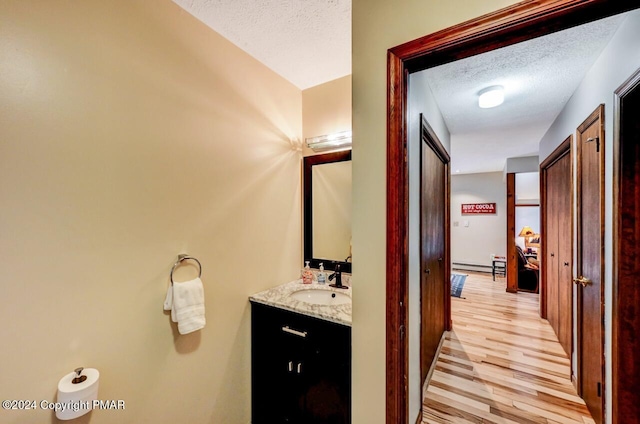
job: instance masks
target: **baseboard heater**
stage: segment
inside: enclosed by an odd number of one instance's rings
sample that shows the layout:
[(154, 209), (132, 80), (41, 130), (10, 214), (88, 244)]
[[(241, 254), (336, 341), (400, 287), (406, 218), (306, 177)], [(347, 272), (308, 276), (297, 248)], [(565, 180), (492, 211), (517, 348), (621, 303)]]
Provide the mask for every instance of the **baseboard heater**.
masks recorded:
[(492, 265), (484, 265), (464, 263), (456, 262), (452, 262), (452, 270), (459, 270), (468, 271), (481, 272), (491, 274), (492, 272)]

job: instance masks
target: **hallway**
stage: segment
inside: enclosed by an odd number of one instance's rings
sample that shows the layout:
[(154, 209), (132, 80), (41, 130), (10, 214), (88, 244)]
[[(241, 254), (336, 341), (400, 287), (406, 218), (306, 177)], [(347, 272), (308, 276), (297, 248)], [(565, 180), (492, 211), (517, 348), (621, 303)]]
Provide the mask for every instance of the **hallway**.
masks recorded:
[(448, 332), (423, 402), (423, 423), (594, 423), (583, 401), (578, 397), (570, 379), (569, 361), (547, 321), (540, 319), (538, 312), (538, 294), (522, 293), (516, 295), (505, 292), (505, 278), (499, 278), (494, 282), (489, 274), (468, 273), (461, 298), (452, 297), (453, 331)]

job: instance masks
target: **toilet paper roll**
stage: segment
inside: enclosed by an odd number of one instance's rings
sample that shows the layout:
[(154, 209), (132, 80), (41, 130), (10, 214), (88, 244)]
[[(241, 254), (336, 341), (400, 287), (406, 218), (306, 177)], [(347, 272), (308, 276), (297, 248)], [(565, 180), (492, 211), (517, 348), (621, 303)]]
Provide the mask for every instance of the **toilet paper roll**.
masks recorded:
[(59, 381), (58, 386), (56, 413), (57, 418), (61, 420), (68, 420), (80, 417), (92, 410), (92, 401), (97, 399), (100, 373), (97, 369), (89, 368), (82, 369), (82, 375), (87, 377), (85, 381), (77, 384), (73, 384), (73, 379), (77, 376), (76, 372), (72, 372), (66, 375)]

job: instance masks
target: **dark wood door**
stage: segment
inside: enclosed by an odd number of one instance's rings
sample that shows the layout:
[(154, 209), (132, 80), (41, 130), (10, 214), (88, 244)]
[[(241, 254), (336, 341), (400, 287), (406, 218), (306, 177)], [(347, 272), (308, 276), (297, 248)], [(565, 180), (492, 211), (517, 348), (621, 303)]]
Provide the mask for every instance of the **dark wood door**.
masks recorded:
[(541, 165), (543, 190), (542, 201), (543, 227), (542, 267), (544, 292), (546, 317), (550, 323), (566, 353), (570, 358), (572, 351), (572, 311), (573, 307), (572, 266), (572, 168), (571, 149), (572, 137), (568, 137)]
[(421, 144), (421, 204), (420, 211), (421, 281), (421, 382), (424, 382), (435, 356), (444, 331), (448, 329), (448, 307), (450, 300), (450, 273), (448, 267), (448, 205), (448, 156), (425, 121), (423, 121), (423, 140)]
[(574, 281), (578, 288), (578, 389), (597, 424), (603, 421), (604, 380), (603, 309), (603, 225), (604, 205), (603, 201), (604, 117), (604, 106), (600, 105), (579, 127), (577, 135), (578, 155), (578, 207), (577, 211), (578, 227), (578, 250), (577, 277)]
[(613, 424), (621, 424), (640, 419), (640, 404), (638, 396), (638, 383), (640, 379), (640, 364), (637, 358), (640, 347), (640, 315), (637, 310), (640, 303), (640, 285), (637, 280), (640, 273), (640, 201), (640, 118), (640, 69), (616, 91), (616, 107), (617, 115), (618, 145), (614, 147), (614, 162), (617, 166), (614, 176), (614, 215), (614, 234), (613, 323), (612, 357), (613, 363), (612, 412)]
[(561, 169), (556, 166), (552, 166), (547, 170), (546, 198), (548, 202), (545, 208), (547, 215), (547, 226), (545, 236), (546, 240), (545, 244), (543, 264), (544, 264), (546, 299), (547, 297), (547, 319), (557, 334), (558, 332), (559, 301), (558, 296), (558, 260), (557, 256), (558, 248), (558, 216), (555, 212), (557, 211), (559, 200), (561, 177)]
[(565, 154), (558, 165), (560, 173), (556, 207), (557, 221), (557, 244), (556, 265), (557, 271), (558, 321), (556, 331), (559, 341), (570, 359), (572, 355), (572, 343), (573, 333), (572, 329), (573, 317), (573, 287), (572, 283), (573, 263), (573, 219), (572, 200), (573, 196), (572, 173), (572, 163), (570, 154)]

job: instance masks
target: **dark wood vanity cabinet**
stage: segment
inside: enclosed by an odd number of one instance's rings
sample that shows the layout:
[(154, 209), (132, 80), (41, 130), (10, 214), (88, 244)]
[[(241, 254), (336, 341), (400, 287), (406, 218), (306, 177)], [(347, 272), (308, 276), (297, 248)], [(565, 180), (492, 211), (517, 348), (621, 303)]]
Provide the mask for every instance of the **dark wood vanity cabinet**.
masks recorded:
[(252, 303), (252, 424), (298, 423), (303, 424), (351, 424), (351, 327), (257, 303)]

